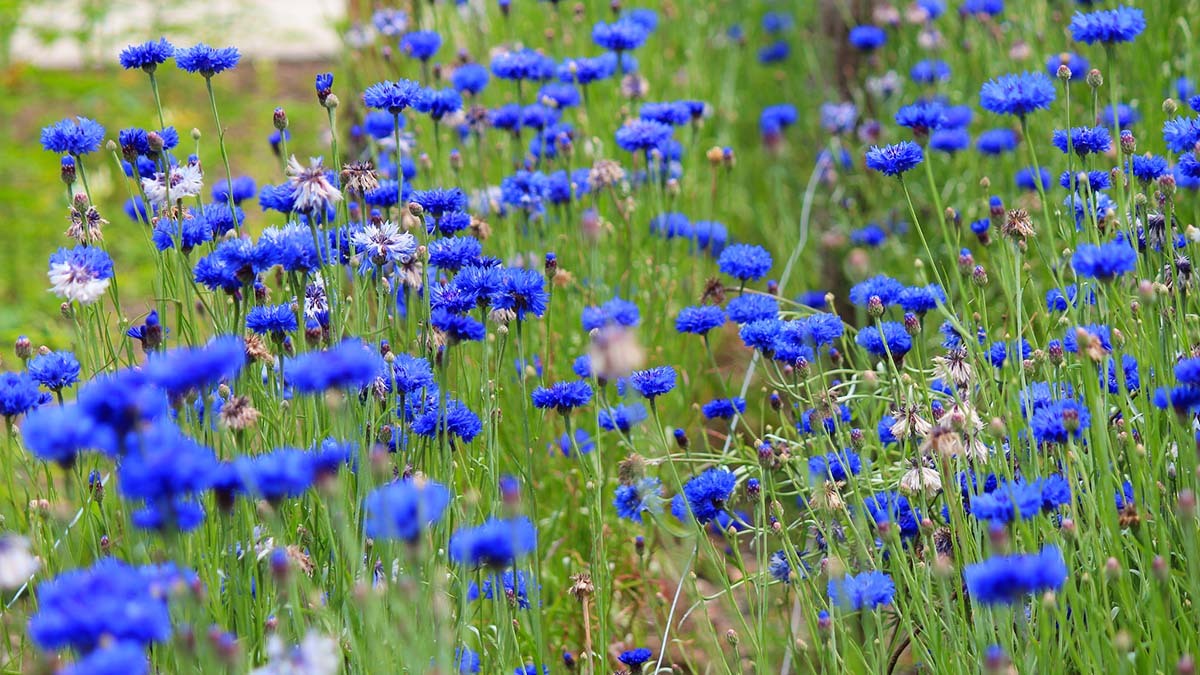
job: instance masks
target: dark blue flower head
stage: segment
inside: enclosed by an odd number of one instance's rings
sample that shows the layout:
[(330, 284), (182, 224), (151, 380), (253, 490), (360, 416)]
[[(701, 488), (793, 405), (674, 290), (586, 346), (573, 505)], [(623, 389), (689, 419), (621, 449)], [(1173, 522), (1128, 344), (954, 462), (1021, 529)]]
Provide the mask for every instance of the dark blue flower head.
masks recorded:
[(1028, 167), (1018, 170), (1014, 177), (1014, 182), (1019, 188), (1030, 191), (1037, 191), (1040, 183), (1041, 189), (1046, 189), (1052, 186), (1052, 177), (1049, 169), (1042, 167), (1037, 173), (1032, 167)]
[(1100, 43), (1111, 44), (1122, 42), (1131, 42), (1147, 28), (1143, 10), (1122, 5), (1112, 10), (1100, 10), (1088, 13), (1077, 12), (1073, 17), (1069, 27), (1074, 40), (1088, 44)]
[(59, 391), (78, 382), (81, 368), (80, 364), (72, 352), (65, 351), (58, 351), (36, 356), (27, 362), (27, 371), (30, 377), (39, 384), (53, 391)]
[(556, 73), (556, 64), (552, 58), (531, 49), (526, 48), (520, 50), (501, 53), (493, 57), (490, 64), (491, 73), (501, 79), (520, 81), (545, 81), (554, 77)]
[(45, 150), (59, 154), (78, 155), (88, 154), (99, 149), (105, 130), (103, 126), (92, 120), (82, 117), (62, 120), (41, 130), (41, 144)]
[(593, 393), (591, 386), (586, 381), (578, 380), (555, 382), (549, 387), (539, 387), (532, 392), (531, 396), (534, 407), (545, 409), (553, 409), (564, 415), (569, 413), (573, 409), (587, 405), (591, 400)]
[(198, 73), (207, 78), (236, 66), (240, 59), (240, 53), (236, 47), (215, 48), (202, 43), (185, 49), (178, 49), (175, 54), (176, 65), (182, 70), (193, 73)]
[(617, 145), (628, 152), (649, 151), (659, 148), (671, 139), (673, 131), (671, 126), (656, 121), (644, 119), (636, 119), (628, 122), (616, 131), (615, 136)]
[(604, 49), (615, 52), (626, 52), (640, 47), (647, 39), (651, 31), (642, 23), (627, 17), (623, 17), (612, 23), (598, 22), (593, 26), (592, 35), (593, 42)]
[(386, 363), (375, 348), (357, 339), (348, 339), (326, 350), (309, 352), (287, 359), (283, 368), (286, 381), (297, 393), (320, 393), (333, 388), (359, 388), (368, 386), (386, 372)]
[(400, 80), (398, 81), (382, 81), (367, 88), (363, 94), (363, 103), (369, 108), (387, 111), (393, 115), (397, 115), (404, 110), (415, 105), (423, 93), (422, 87), (416, 82), (409, 80)]
[(455, 89), (464, 94), (478, 95), (486, 86), (490, 76), (487, 68), (477, 63), (467, 63), (456, 68), (451, 75), (451, 83)]
[(150, 41), (137, 45), (131, 45), (124, 48), (119, 55), (120, 66), (128, 70), (139, 68), (147, 72), (154, 72), (158, 66), (175, 55), (175, 48), (164, 38), (160, 38), (157, 42)]
[(1037, 110), (1048, 109), (1057, 96), (1053, 81), (1044, 74), (1031, 72), (1016, 74), (1006, 74), (986, 82), (982, 87), (980, 93), (980, 106), (996, 114), (1013, 115), (1023, 117)]
[(34, 409), (40, 401), (40, 393), (38, 387), (38, 381), (28, 373), (0, 372), (0, 416), (10, 419)]
[(906, 311), (921, 314), (928, 312), (936, 308), (939, 303), (944, 304), (947, 300), (945, 292), (940, 285), (934, 284), (922, 287), (916, 286), (903, 289), (897, 299), (898, 304)]
[(963, 573), (965, 584), (972, 600), (984, 604), (1012, 604), (1023, 601), (1025, 596), (1043, 591), (1060, 589), (1066, 581), (1068, 570), (1060, 550), (1054, 546), (1046, 546), (1040, 553), (1024, 555), (998, 556), (965, 567)]
[(860, 330), (856, 339), (857, 344), (871, 354), (878, 357), (890, 356), (893, 360), (899, 361), (912, 347), (912, 340), (902, 323), (894, 322), (882, 322), (876, 325), (866, 326)]
[(884, 45), (887, 41), (887, 34), (883, 29), (872, 25), (859, 25), (851, 29), (848, 36), (850, 44), (862, 51), (873, 51)]
[(631, 385), (641, 395), (652, 400), (671, 391), (676, 386), (676, 372), (671, 366), (661, 366), (633, 372), (630, 378)]
[(881, 147), (873, 146), (866, 152), (866, 167), (889, 176), (899, 176), (920, 164), (924, 160), (923, 152), (918, 144), (909, 141), (898, 143)]
[(1090, 64), (1086, 58), (1077, 54), (1069, 52), (1062, 52), (1048, 57), (1046, 61), (1046, 73), (1053, 78), (1057, 78), (1059, 69), (1065, 65), (1069, 71), (1072, 81), (1079, 81), (1084, 79), (1090, 70)]
[(728, 303), (727, 315), (730, 320), (738, 324), (745, 324), (760, 320), (777, 318), (779, 311), (779, 302), (777, 298), (771, 295), (762, 293), (748, 293), (735, 298)]
[(405, 34), (400, 41), (400, 49), (409, 56), (426, 62), (435, 55), (442, 43), (441, 35), (435, 31), (414, 31)]
[(718, 259), (718, 267), (722, 272), (742, 281), (755, 280), (760, 279), (766, 275), (772, 264), (771, 254), (761, 246), (745, 244), (735, 244), (723, 250)]
[(944, 107), (941, 102), (934, 100), (920, 100), (914, 103), (901, 107), (895, 115), (895, 121), (897, 125), (909, 128), (917, 135), (926, 134), (930, 131), (939, 129), (946, 124), (947, 120)]
[(190, 391), (203, 389), (235, 377), (240, 371), (245, 362), (245, 348), (241, 337), (227, 335), (215, 338), (203, 347), (181, 347), (155, 354), (147, 360), (143, 370), (150, 382), (172, 395), (180, 396)]
[(932, 84), (938, 82), (944, 82), (949, 80), (951, 76), (951, 68), (945, 61), (932, 59), (918, 61), (910, 70), (910, 77), (915, 82), (925, 84)]
[(476, 527), (459, 529), (451, 536), (449, 544), (449, 553), (451, 560), (466, 566), (500, 568), (508, 567), (518, 558), (536, 549), (536, 529), (528, 518), (520, 517), (509, 520), (491, 519)]
[(709, 305), (689, 307), (682, 309), (676, 319), (676, 330), (681, 333), (686, 333), (703, 335), (724, 323), (725, 319), (724, 311), (720, 307)]
[(706, 524), (715, 518), (724, 509), (736, 486), (736, 476), (726, 468), (712, 467), (688, 480), (683, 487), (683, 493), (692, 516), (701, 524)]
[(871, 303), (873, 298), (878, 298), (881, 304), (886, 307), (897, 302), (906, 287), (899, 281), (886, 275), (881, 274), (861, 282), (851, 287), (849, 294), (849, 298), (853, 304), (865, 308)]
[(1093, 278), (1103, 281), (1110, 281), (1122, 274), (1134, 271), (1137, 260), (1137, 252), (1125, 241), (1112, 241), (1099, 245), (1081, 243), (1073, 254), (1071, 262), (1073, 270), (1080, 276)]
[(1108, 128), (1102, 127), (1077, 127), (1069, 130), (1054, 130), (1052, 138), (1053, 144), (1064, 153), (1072, 152), (1083, 157), (1089, 154), (1101, 154), (1107, 151), (1112, 144), (1111, 135)]
[(459, 111), (462, 107), (462, 98), (455, 89), (423, 89), (414, 104), (415, 109), (421, 112), (429, 114), (432, 119), (436, 121), (441, 119), (448, 114)]
[(275, 305), (262, 305), (254, 307), (248, 312), (246, 320), (246, 327), (259, 335), (270, 335), (277, 339), (282, 339), (283, 334), (297, 330), (298, 326), (297, 314), (290, 304), (285, 304)]
[(896, 587), (890, 576), (880, 571), (868, 571), (855, 575), (847, 575), (839, 579), (829, 579), (827, 591), (831, 604), (847, 610), (869, 610), (892, 603)]
[(379, 539), (397, 539), (409, 542), (416, 541), (425, 529), (440, 519), (451, 499), (451, 493), (445, 486), (433, 481), (418, 483), (409, 479), (393, 482), (373, 490), (363, 499), (364, 515), (364, 531), (367, 536)]

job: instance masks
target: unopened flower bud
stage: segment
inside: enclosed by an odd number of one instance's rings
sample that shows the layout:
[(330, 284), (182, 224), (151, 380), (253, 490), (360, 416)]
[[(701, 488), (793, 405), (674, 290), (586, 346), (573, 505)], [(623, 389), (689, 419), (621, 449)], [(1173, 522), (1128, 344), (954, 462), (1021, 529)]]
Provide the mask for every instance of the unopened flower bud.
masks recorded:
[(1175, 115), (1178, 110), (1178, 103), (1172, 98), (1166, 98), (1162, 104), (1162, 110), (1166, 115), (1171, 116)]
[(1120, 134), (1120, 146), (1123, 153), (1127, 154), (1131, 154), (1135, 152), (1137, 147), (1136, 140), (1131, 130), (1122, 130)]
[(1071, 71), (1068, 65), (1063, 64), (1058, 67), (1057, 74), (1058, 79), (1065, 81), (1069, 81), (1072, 76)]
[(989, 279), (985, 268), (981, 265), (976, 265), (972, 271), (972, 280), (975, 285), (979, 287), (987, 287), (989, 283)]
[(1104, 79), (1100, 70), (1093, 68), (1088, 72), (1086, 79), (1088, 85), (1094, 89), (1101, 87), (1104, 83)]
[(14, 349), (16, 357), (24, 361), (32, 357), (33, 350), (32, 341), (25, 335), (19, 335), (15, 342)]
[(282, 107), (276, 107), (273, 113), (273, 124), (276, 129), (282, 132), (284, 130), (288, 128), (288, 118), (285, 111)]
[(330, 94), (324, 98), (323, 105), (328, 109), (335, 109), (339, 106), (340, 102), (339, 98), (334, 94)]

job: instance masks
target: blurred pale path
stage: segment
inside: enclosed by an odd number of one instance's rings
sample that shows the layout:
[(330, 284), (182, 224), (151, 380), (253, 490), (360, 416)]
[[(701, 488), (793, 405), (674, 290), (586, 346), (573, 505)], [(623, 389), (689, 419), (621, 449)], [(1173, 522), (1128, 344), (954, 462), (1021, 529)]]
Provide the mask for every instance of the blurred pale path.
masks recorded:
[(110, 59), (132, 40), (165, 35), (182, 43), (202, 41), (223, 45), (236, 44), (247, 57), (258, 59), (303, 60), (327, 58), (335, 54), (339, 47), (338, 24), (346, 15), (347, 0), (209, 0), (200, 4), (143, 0), (98, 3), (91, 0), (63, 0), (59, 2), (29, 2), (19, 10), (20, 18), (9, 49), (10, 59), (52, 68), (76, 68)]

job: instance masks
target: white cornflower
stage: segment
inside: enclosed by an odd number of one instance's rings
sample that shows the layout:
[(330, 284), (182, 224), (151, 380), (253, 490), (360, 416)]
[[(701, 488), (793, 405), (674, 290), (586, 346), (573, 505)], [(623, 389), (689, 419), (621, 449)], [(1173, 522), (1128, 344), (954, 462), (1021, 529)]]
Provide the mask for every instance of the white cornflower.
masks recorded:
[(412, 260), (417, 251), (417, 241), (412, 234), (400, 231), (400, 227), (391, 221), (375, 221), (351, 235), (351, 242), (375, 264), (382, 265), (391, 262), (406, 264)]
[(163, 208), (168, 200), (178, 200), (198, 196), (203, 188), (203, 174), (199, 162), (193, 161), (184, 165), (171, 167), (169, 186), (167, 182), (166, 175), (160, 172), (149, 178), (142, 178), (142, 186), (147, 198), (155, 208)]
[(320, 158), (311, 158), (309, 166), (305, 167), (294, 156), (289, 159), (287, 173), (294, 197), (294, 207), (297, 212), (309, 214), (325, 214), (329, 206), (341, 200), (342, 196), (339, 190), (330, 182)]
[(102, 249), (95, 247), (76, 246), (72, 249), (61, 249), (50, 256), (49, 262), (48, 277), (52, 285), (50, 290), (60, 297), (86, 305), (95, 302), (103, 295), (109, 286), (113, 271), (111, 258)]
[(38, 559), (32, 555), (29, 549), (29, 541), (24, 537), (10, 534), (0, 535), (0, 589), (11, 589), (16, 588), (27, 582), (40, 566)]
[(294, 648), (289, 648), (278, 635), (271, 636), (266, 649), (270, 661), (265, 665), (252, 671), (250, 675), (335, 675), (341, 671), (342, 659), (341, 650), (336, 640), (315, 631), (309, 631), (302, 642)]

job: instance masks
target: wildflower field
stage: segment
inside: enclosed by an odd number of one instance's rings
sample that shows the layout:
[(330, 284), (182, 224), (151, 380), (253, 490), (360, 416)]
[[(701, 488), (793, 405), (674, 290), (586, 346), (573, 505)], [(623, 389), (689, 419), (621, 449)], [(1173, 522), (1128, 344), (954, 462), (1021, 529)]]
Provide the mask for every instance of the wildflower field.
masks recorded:
[(345, 25), (342, 56), (296, 79), (244, 58), (235, 46), (134, 35), (108, 71), (52, 76), (30, 69), (0, 108), (15, 123), (1, 147), (0, 332), (7, 342), (0, 371), (0, 627), (4, 673), (375, 673), (1194, 673), (1200, 635), (1200, 549), (1196, 497), (1200, 449), (1200, 324), (1192, 257), (1200, 241), (1200, 69), (1192, 55), (1198, 0), (1125, 3), (1051, 0), (915, 0), (911, 2), (430, 2), (384, 7)]

